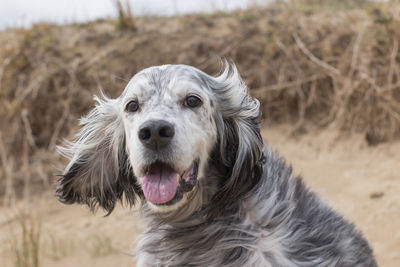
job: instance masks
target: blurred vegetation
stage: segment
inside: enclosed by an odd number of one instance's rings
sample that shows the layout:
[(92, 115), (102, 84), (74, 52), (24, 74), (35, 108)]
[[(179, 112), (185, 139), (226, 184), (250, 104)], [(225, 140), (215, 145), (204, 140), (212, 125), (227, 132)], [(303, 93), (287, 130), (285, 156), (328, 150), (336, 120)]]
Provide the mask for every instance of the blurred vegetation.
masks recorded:
[[(109, 96), (116, 97), (121, 93), (128, 80), (137, 72), (149, 66), (174, 63), (189, 64), (212, 74), (217, 72), (220, 66), (220, 58), (232, 59), (237, 65), (252, 94), (261, 101), (264, 120), (268, 123), (292, 123), (296, 132), (303, 132), (311, 125), (319, 127), (336, 127), (346, 131), (363, 133), (369, 144), (373, 145), (399, 137), (400, 131), (400, 60), (399, 51), (400, 29), (400, 5), (399, 1), (377, 2), (362, 1), (295, 0), (288, 2), (284, 1), (241, 11), (171, 17), (140, 17), (133, 19), (131, 12), (124, 9), (117, 21), (103, 20), (89, 23), (63, 26), (39, 24), (27, 30), (21, 29), (7, 30), (0, 33), (0, 202), (10, 204), (17, 198), (52, 187), (59, 172), (55, 167), (62, 167), (64, 162), (56, 152), (54, 147), (64, 138), (71, 138), (76, 131), (78, 118), (88, 112), (93, 106), (92, 96), (102, 88)], [(129, 27), (136, 30), (121, 30)]]
[(333, 9), (339, 9), (358, 8), (362, 8), (373, 3), (373, 1), (369, 0), (292, 0), (288, 2), (291, 5), (304, 6), (302, 7), (309, 8), (313, 7), (316, 9), (328, 8)]
[(134, 17), (131, 8), (131, 6), (128, 0), (125, 1), (125, 4), (122, 4), (121, 0), (115, 0), (116, 7), (118, 11), (117, 26), (118, 29), (123, 30), (130, 29), (128, 30), (136, 31), (137, 29)]
[(112, 239), (107, 236), (95, 236), (90, 241), (90, 245), (89, 250), (92, 257), (95, 258), (105, 256), (111, 254), (115, 252), (115, 250), (112, 244)]
[(26, 215), (21, 215), (18, 219), (20, 229), (17, 230), (19, 232), (11, 231), (11, 239), (10, 237), (11, 250), (13, 257), (15, 267), (39, 267), (40, 265), (41, 229), (41, 225), (32, 218)]

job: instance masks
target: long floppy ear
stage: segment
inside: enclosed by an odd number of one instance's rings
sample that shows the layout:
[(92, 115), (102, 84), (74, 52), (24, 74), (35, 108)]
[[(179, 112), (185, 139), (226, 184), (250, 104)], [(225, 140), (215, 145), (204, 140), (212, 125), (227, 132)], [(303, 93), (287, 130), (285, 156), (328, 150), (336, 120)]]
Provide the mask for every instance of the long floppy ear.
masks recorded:
[(225, 63), (224, 71), (217, 77), (214, 80), (210, 86), (217, 98), (217, 110), (215, 115), (218, 134), (218, 146), (216, 153), (219, 158), (218, 164), (222, 165), (223, 170), (219, 167), (222, 176), (220, 188), (214, 196), (213, 205), (215, 211), (222, 212), (232, 204), (232, 199), (237, 200), (242, 197), (252, 189), (259, 181), (262, 175), (263, 147), (263, 141), (260, 132), (258, 123), (261, 113), (259, 110), (259, 101), (251, 97), (246, 86), (240, 77), (235, 66)]
[(118, 99), (109, 99), (103, 96), (103, 100), (95, 97), (96, 105), (94, 109), (85, 117), (80, 120), (81, 129), (74, 142), (67, 142), (66, 146), (59, 148), (60, 152), (69, 158), (70, 161), (59, 181), (59, 185), (56, 191), (59, 199), (63, 203), (69, 204), (76, 203), (83, 203), (88, 205), (92, 211), (99, 205), (103, 208), (110, 214), (114, 208), (117, 201), (122, 199), (124, 194), (126, 202), (130, 205), (134, 204), (136, 194), (140, 192), (139, 188), (130, 166), (125, 146), (125, 138), (124, 127), (118, 111)]

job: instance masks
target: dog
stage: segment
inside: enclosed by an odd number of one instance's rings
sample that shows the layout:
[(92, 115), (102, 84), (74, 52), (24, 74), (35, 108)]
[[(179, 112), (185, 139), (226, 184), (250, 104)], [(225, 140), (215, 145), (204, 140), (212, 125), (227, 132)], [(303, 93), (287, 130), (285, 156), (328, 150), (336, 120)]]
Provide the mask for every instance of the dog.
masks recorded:
[(81, 129), (75, 140), (64, 145), (60, 150), (70, 161), (59, 181), (56, 192), (60, 201), (67, 204), (76, 203), (86, 204), (93, 210), (101, 206), (109, 215), (119, 200), (131, 206), (140, 200), (141, 214), (145, 219), (148, 229), (141, 235), (136, 252), (138, 266), (328, 266), (377, 266), (373, 253), (368, 243), (352, 224), (319, 200), (315, 193), (306, 188), (300, 177), (293, 177), (291, 167), (262, 140), (259, 127), (259, 101), (251, 97), (234, 64), (226, 63), (217, 77), (209, 75), (193, 67), (184, 65), (166, 65), (147, 68), (139, 72), (130, 80), (122, 94), (117, 99), (95, 98), (97, 103), (93, 110), (80, 121)]

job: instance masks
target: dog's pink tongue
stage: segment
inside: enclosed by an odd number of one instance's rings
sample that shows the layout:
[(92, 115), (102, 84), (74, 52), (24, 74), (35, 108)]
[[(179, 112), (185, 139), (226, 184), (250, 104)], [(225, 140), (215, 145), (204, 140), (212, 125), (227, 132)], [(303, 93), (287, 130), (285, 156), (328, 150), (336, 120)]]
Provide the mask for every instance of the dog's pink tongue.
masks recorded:
[(176, 193), (177, 188), (178, 184), (179, 174), (166, 164), (157, 163), (152, 165), (148, 174), (143, 177), (142, 187), (144, 194), (145, 198), (152, 203), (157, 204), (162, 204), (167, 202), (173, 199)]

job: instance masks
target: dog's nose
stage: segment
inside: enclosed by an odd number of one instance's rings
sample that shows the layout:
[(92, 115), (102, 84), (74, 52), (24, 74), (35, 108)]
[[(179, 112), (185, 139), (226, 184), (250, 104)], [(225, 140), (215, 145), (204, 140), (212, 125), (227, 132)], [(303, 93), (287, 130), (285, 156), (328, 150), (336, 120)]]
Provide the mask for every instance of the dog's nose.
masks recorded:
[(164, 147), (170, 143), (175, 133), (174, 126), (170, 123), (166, 121), (162, 120), (151, 120), (143, 123), (138, 132), (138, 136), (141, 142), (150, 149), (157, 150)]

